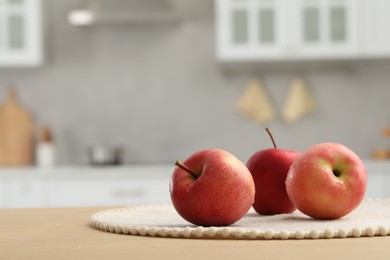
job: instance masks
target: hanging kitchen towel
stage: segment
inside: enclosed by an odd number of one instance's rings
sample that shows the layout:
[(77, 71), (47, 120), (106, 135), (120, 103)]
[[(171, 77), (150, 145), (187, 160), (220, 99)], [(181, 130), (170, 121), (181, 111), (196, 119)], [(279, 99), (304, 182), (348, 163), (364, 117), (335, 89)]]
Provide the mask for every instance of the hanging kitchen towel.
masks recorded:
[(259, 80), (253, 80), (248, 86), (242, 95), (239, 99), (237, 103), (237, 110), (247, 117), (256, 122), (261, 123), (267, 123), (271, 121), (274, 117), (274, 110), (271, 101), (262, 85)]
[(315, 104), (314, 98), (313, 98), (304, 82), (301, 78), (297, 78), (292, 82), (287, 99), (282, 111), (282, 117), (289, 123), (294, 123), (298, 121), (306, 115), (314, 110)]

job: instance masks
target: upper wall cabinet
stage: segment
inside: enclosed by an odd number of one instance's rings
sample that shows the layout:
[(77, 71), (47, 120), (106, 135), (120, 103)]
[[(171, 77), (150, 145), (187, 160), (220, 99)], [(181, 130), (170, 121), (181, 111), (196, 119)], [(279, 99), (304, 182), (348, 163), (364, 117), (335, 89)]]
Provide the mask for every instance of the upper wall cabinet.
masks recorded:
[(373, 1), (367, 0), (358, 0), (359, 6), (359, 18), (358, 28), (359, 36), (359, 51), (362, 56), (373, 58), (377, 58), (390, 57), (390, 33), (387, 31), (390, 26), (390, 17), (389, 13), (390, 9), (390, 0), (377, 0)]
[(40, 0), (0, 0), (0, 67), (7, 67), (30, 66), (36, 66), (42, 64), (42, 54), (41, 17), (41, 4)]
[(386, 10), (390, 10), (390, 1), (382, 0), (371, 1), (365, 0), (358, 1), (354, 0), (216, 0), (217, 57), (222, 61), (281, 60), (335, 59), (356, 58), (386, 55), (390, 56), (390, 37), (383, 34), (382, 28), (390, 24), (390, 17), (386, 14)]

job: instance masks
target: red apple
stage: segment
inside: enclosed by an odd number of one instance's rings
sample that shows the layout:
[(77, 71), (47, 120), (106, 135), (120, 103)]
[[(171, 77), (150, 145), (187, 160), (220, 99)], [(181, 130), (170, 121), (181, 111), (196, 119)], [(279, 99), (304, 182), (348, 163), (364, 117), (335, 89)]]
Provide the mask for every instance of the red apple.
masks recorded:
[(310, 148), (297, 158), (290, 169), (286, 181), (287, 192), (291, 200), (298, 209), (303, 213), (315, 219), (337, 219), (346, 215), (355, 209), (362, 201), (366, 191), (367, 177), (365, 166), (358, 156), (351, 150), (342, 144), (334, 143), (321, 143)]
[(289, 198), (286, 191), (285, 182), (289, 168), (293, 162), (300, 153), (294, 150), (288, 150), (278, 149), (272, 136), (272, 135), (267, 127), (266, 129), (274, 145), (274, 148), (256, 151), (256, 153), (251, 156), (246, 165), (251, 173), (254, 180), (256, 193), (255, 194), (255, 200), (253, 204), (253, 207), (257, 213), (264, 215), (270, 215), (286, 213), (291, 213), (296, 209)]
[(175, 169), (170, 180), (170, 194), (173, 205), (179, 215), (191, 223), (202, 226), (225, 226), (230, 225), (241, 219), (248, 211), (253, 203), (255, 191), (253, 179), (249, 171), (241, 161), (231, 154), (223, 150), (217, 149), (205, 149), (195, 153), (182, 163), (177, 160)]

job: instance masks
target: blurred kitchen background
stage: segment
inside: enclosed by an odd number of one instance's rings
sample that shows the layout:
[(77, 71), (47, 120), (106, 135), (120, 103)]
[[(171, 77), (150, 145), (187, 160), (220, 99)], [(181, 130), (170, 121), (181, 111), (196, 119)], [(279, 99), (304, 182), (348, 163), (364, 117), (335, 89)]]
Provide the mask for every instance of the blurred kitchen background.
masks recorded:
[[(157, 174), (159, 164), (165, 169), (164, 181), (174, 167), (170, 167), (176, 159), (184, 160), (196, 150), (212, 147), (226, 149), (245, 162), (257, 150), (272, 146), (264, 128), (270, 127), (280, 148), (302, 150), (321, 142), (340, 142), (351, 148), (369, 164), (385, 173), (390, 141), (388, 129), (390, 125), (390, 38), (385, 30), (390, 24), (388, 13), (390, 2), (383, 0), (368, 1), (338, 0), (202, 0), (198, 1), (182, 0), (0, 0), (0, 101), (5, 104), (12, 85), (19, 105), (30, 114), (34, 124), (34, 140), (30, 147), (33, 159), (28, 169), (2, 167), (11, 175), (13, 170), (30, 179), (28, 171), (41, 173), (36, 168), (37, 145), (43, 141), (37, 135), (35, 126), (46, 125), (55, 156), (53, 168), (44, 172), (68, 169), (76, 176), (80, 166), (96, 178), (95, 172), (104, 170), (87, 168), (91, 163), (91, 148), (102, 147), (121, 150), (121, 171), (146, 171), (144, 167), (151, 166)], [(143, 189), (118, 192), (120, 196), (142, 197)], [(31, 179), (34, 184), (29, 191), (41, 197), (42, 183)], [(13, 191), (14, 197), (25, 187), (19, 183)], [(6, 198), (5, 206), (13, 207), (12, 203)], [(382, 158), (378, 166), (375, 159)], [(12, 176), (3, 178), (11, 182)], [(372, 194), (380, 197), (384, 193)], [(382, 190), (373, 186), (372, 190)]]

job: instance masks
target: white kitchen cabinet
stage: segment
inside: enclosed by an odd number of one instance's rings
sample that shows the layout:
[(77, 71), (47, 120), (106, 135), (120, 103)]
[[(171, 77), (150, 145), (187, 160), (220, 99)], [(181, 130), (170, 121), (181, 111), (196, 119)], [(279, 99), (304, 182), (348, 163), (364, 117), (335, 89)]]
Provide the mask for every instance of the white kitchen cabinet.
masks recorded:
[(265, 0), (261, 1), (245, 0), (216, 0), (217, 55), (220, 60), (249, 60), (261, 57), (265, 59), (272, 59), (281, 55), (283, 43), (283, 8), (281, 0)]
[(3, 67), (28, 66), (36, 66), (42, 63), (41, 14), (41, 0), (0, 0), (0, 66)]
[(359, 33), (360, 31), (359, 40), (359, 49), (362, 56), (376, 58), (390, 57), (390, 35), (387, 31), (390, 26), (390, 17), (389, 13), (390, 9), (390, 1), (386, 0), (376, 0), (372, 1), (366, 0), (360, 0), (359, 3)]
[[(293, 19), (298, 21), (297, 25), (293, 30), (289, 30), (289, 39), (293, 39), (296, 34), (296, 42), (289, 41), (296, 45), (296, 49), (295, 56), (305, 58), (321, 58), (325, 59), (334, 58), (349, 58), (356, 57), (357, 53), (357, 39), (356, 34), (358, 26), (356, 16), (356, 5), (358, 1), (352, 0), (299, 0), (298, 8), (295, 9), (296, 15)], [(286, 45), (290, 44), (288, 40)]]
[(367, 183), (366, 198), (390, 198), (390, 163), (387, 161), (365, 161), (365, 166), (368, 174)]
[[(143, 166), (105, 167), (100, 168), (90, 167), (62, 167), (50, 169), (44, 169), (32, 167), (22, 168), (0, 168), (0, 208), (60, 207), (97, 206), (112, 206), (112, 207), (141, 204), (170, 203), (169, 182), (173, 169), (172, 165), (147, 165)], [(366, 198), (390, 198), (390, 163), (386, 161), (373, 161), (369, 160), (364, 162), (368, 173), (368, 181)]]
[(15, 181), (7, 182), (3, 185), (4, 189), (3, 207), (13, 207), (15, 204), (18, 207), (26, 208), (33, 207), (40, 207), (44, 205), (47, 198), (45, 190), (45, 186), (44, 183), (37, 180), (19, 180)]
[(74, 180), (57, 181), (51, 181), (48, 185), (48, 190), (49, 200), (47, 206), (54, 207), (84, 206), (86, 205), (90, 206), (121, 205), (119, 206), (152, 203), (165, 203), (169, 202), (168, 180), (113, 180), (103, 181), (98, 179), (92, 180)]
[(382, 0), (369, 1), (365, 0), (358, 1), (352, 0), (216, 0), (216, 42), (217, 58), (221, 61), (254, 61), (281, 60), (340, 59), (369, 58), (386, 56), (390, 57), (390, 36), (384, 32), (383, 28), (390, 26), (390, 17), (387, 13), (390, 8), (390, 1)]
[(43, 207), (65, 207), (88, 206), (122, 206), (139, 204), (162, 203), (170, 203), (169, 188), (169, 181), (173, 167), (162, 165), (147, 166), (107, 167), (98, 168), (92, 167), (63, 167), (50, 169), (34, 168), (36, 167), (20, 168), (0, 169), (0, 208)]
[(7, 194), (5, 190), (5, 186), (1, 181), (0, 184), (0, 208), (6, 207), (5, 206), (6, 201), (5, 198), (6, 194)]

